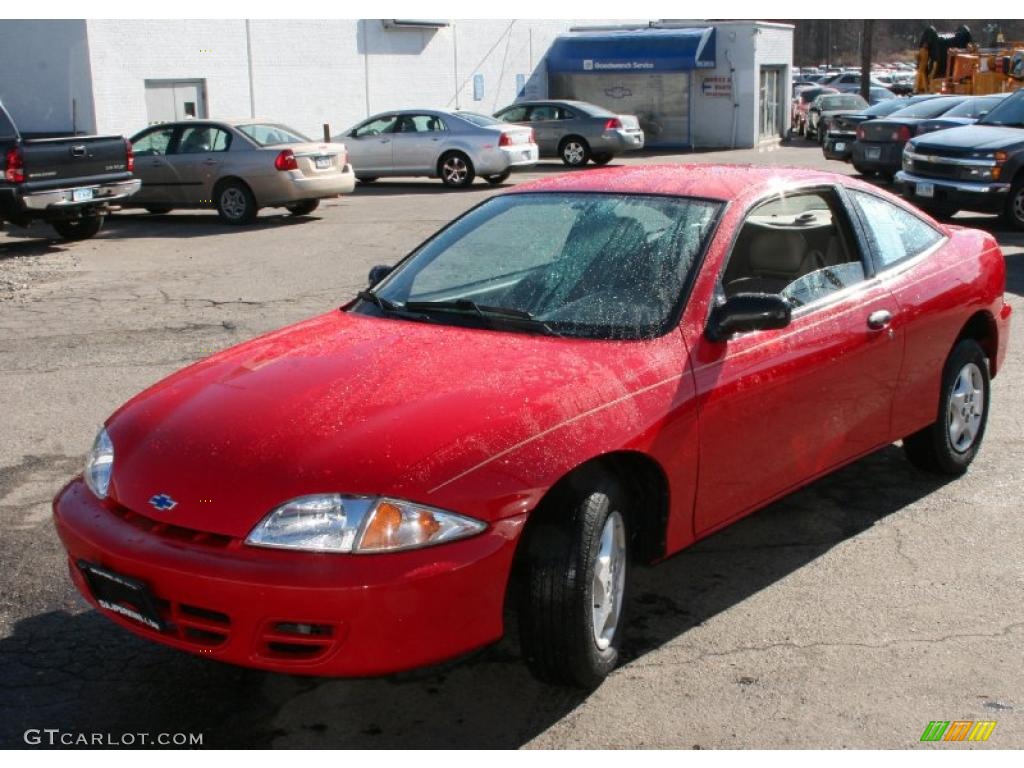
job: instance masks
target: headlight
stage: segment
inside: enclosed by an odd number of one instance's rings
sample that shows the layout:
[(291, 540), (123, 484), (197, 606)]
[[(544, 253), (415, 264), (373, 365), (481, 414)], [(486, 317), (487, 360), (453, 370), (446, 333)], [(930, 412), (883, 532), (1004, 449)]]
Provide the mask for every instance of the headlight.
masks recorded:
[(87, 459), (84, 474), (85, 483), (98, 498), (103, 499), (107, 497), (114, 459), (114, 448), (105, 428), (101, 428), (95, 439)]
[(274, 509), (252, 530), (246, 540), (248, 545), (322, 552), (348, 553), (385, 552), (411, 549), (443, 543), (471, 536), (487, 528), (483, 522), (431, 507), (395, 499), (334, 494), (301, 496)]
[(961, 177), (970, 180), (995, 180), (999, 178), (1001, 169), (997, 166), (964, 166), (961, 170)]

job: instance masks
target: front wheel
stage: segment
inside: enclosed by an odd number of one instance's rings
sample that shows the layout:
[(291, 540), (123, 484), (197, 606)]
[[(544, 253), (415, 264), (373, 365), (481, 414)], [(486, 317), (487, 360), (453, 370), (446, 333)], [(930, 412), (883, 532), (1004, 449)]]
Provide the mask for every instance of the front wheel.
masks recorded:
[(64, 241), (79, 241), (89, 239), (98, 233), (102, 227), (105, 217), (101, 215), (85, 216), (79, 219), (58, 221), (51, 222), (53, 228)]
[(599, 477), (588, 487), (565, 488), (547, 501), (546, 518), (529, 532), (523, 564), (524, 569), (519, 608), (520, 638), (523, 655), (535, 676), (544, 681), (595, 689), (618, 664), (627, 587), (628, 541), (625, 493), (619, 483), (609, 477)]
[(499, 185), (506, 181), (510, 177), (511, 173), (510, 169), (498, 174), (488, 176), (484, 177), (488, 184), (495, 186)]
[(223, 221), (229, 224), (248, 224), (254, 222), (257, 217), (258, 210), (255, 198), (247, 186), (240, 182), (235, 181), (226, 183), (219, 187), (216, 197), (218, 214)]
[(294, 216), (304, 216), (308, 215), (317, 209), (320, 203), (321, 202), (315, 199), (313, 200), (306, 200), (286, 207), (289, 212)]
[(990, 400), (990, 379), (987, 359), (983, 350), (976, 341), (967, 338), (956, 345), (944, 366), (937, 419), (933, 424), (903, 439), (904, 452), (914, 465), (931, 472), (950, 475), (962, 475), (974, 459), (980, 447), (986, 427)]
[(447, 187), (460, 188), (468, 187), (473, 181), (475, 177), (475, 171), (469, 157), (459, 152), (453, 152), (442, 157), (439, 168), (442, 181)]
[(146, 206), (145, 209), (148, 213), (155, 215), (161, 215), (169, 213), (173, 208), (166, 206)]
[(1020, 178), (1012, 185), (1010, 193), (1008, 197), (1004, 218), (1009, 225), (1018, 230), (1024, 230), (1024, 178)]

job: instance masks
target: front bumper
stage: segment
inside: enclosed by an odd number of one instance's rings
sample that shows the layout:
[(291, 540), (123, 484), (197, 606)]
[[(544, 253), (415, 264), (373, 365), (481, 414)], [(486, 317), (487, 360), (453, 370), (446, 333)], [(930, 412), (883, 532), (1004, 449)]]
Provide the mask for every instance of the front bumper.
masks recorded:
[[(176, 648), (229, 663), (287, 673), (330, 676), (362, 676), (384, 674), (420, 667), (453, 658), (497, 640), (502, 635), (504, 599), (515, 546), (524, 518), (511, 518), (491, 525), (484, 533), (469, 539), (408, 552), (377, 555), (340, 555), (292, 552), (246, 546), (240, 541), (160, 524), (97, 500), (78, 477), (60, 492), (53, 503), (55, 526), (68, 554), (72, 580), (88, 601), (113, 621), (136, 634)], [(146, 583), (167, 626), (160, 631), (98, 606), (78, 564), (83, 561)]]
[[(921, 176), (901, 170), (895, 175), (895, 182), (902, 195), (919, 205), (961, 209), (981, 212), (998, 213), (1003, 212), (1011, 184), (998, 182), (975, 182), (952, 180)], [(918, 185), (932, 185), (933, 196), (923, 196), (918, 194), (918, 189), (927, 188)]]
[[(103, 184), (91, 184), (26, 194), (21, 197), (23, 207), (30, 211), (68, 210), (120, 201), (134, 195), (141, 187), (141, 179), (131, 179), (126, 181)], [(76, 195), (84, 190), (91, 190), (91, 195), (88, 200), (75, 199)]]

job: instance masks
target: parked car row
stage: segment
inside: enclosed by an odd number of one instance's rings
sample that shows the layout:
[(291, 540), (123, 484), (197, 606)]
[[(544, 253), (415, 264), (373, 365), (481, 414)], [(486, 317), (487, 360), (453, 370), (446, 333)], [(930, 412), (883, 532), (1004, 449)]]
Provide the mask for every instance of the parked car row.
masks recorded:
[(82, 137), (23, 140), (0, 104), (0, 147), (6, 160), (0, 195), (0, 220), (23, 226), (38, 218), (49, 221), (65, 239), (84, 239), (98, 232), (111, 203), (159, 214), (182, 208), (214, 208), (226, 223), (245, 224), (255, 220), (261, 208), (283, 207), (296, 217), (312, 213), (323, 199), (353, 192), (357, 180), (368, 184), (383, 177), (420, 176), (439, 178), (447, 187), (467, 187), (479, 176), (492, 185), (503, 183), (514, 170), (535, 165), (541, 157), (558, 157), (569, 167), (606, 164), (619, 153), (644, 148), (644, 133), (636, 116), (616, 114), (586, 102), (554, 100), (516, 103), (490, 116), (459, 110), (396, 110), (374, 115), (328, 141), (315, 142), (289, 126), (271, 121), (190, 119), (153, 125), (130, 137)]
[(949, 217), (961, 210), (1001, 214), (1009, 225), (1024, 231), (1024, 89), (1008, 94), (939, 96), (930, 93), (892, 102), (884, 102), (856, 111), (829, 114), (822, 149), (827, 158), (849, 162), (864, 176), (878, 175), (895, 183), (899, 193), (935, 217)]

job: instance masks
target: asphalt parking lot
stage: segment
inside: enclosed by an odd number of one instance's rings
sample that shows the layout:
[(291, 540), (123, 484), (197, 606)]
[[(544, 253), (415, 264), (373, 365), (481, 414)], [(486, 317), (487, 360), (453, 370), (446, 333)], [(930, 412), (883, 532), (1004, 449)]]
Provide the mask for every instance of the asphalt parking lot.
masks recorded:
[[(339, 306), (363, 286), (369, 266), (395, 261), (429, 233), (496, 190), (478, 182), (470, 191), (445, 191), (437, 181), (382, 182), (330, 202), (304, 220), (266, 211), (252, 228), (222, 226), (214, 213), (116, 214), (96, 239), (66, 246), (49, 239), (49, 230), (0, 232), (0, 383), (5, 440), (0, 445), (0, 746), (23, 746), (24, 730), (54, 728), (82, 733), (201, 733), (207, 747), (822, 747), (913, 747), (930, 720), (997, 720), (987, 748), (1024, 748), (1024, 327), (1024, 236), (999, 228), (991, 216), (959, 215), (956, 223), (993, 228), (1007, 255), (1009, 299), (1016, 309), (1007, 364), (993, 385), (993, 411), (981, 454), (966, 477), (950, 482), (919, 473), (895, 446), (855, 463), (637, 576), (624, 664), (591, 696), (536, 684), (521, 663), (513, 637), (459, 664), (391, 679), (319, 680), (243, 670), (159, 647), (129, 635), (88, 608), (71, 586), (48, 508), (53, 494), (81, 465), (99, 423), (126, 398), (187, 363), (266, 331)], [(812, 166), (850, 172), (807, 143), (771, 150), (660, 157), (657, 162), (716, 161)], [(547, 164), (509, 183), (562, 170)], [(968, 744), (939, 744), (927, 748), (964, 749)]]

